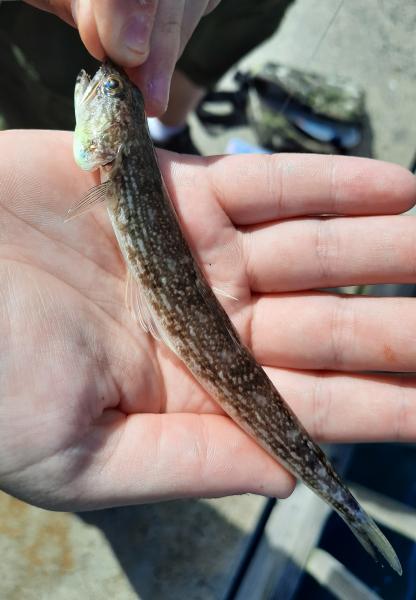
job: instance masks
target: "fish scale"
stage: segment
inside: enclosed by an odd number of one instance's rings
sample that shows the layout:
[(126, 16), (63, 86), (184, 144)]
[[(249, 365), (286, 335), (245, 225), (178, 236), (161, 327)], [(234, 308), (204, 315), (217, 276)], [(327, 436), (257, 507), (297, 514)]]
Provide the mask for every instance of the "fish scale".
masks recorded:
[(149, 322), (148, 329), (157, 333), (184, 363), (197, 380), (215, 399), (229, 416), (273, 457), (307, 485), (338, 512), (367, 551), (376, 559), (381, 557), (401, 575), (401, 566), (393, 549), (385, 537), (342, 482), (319, 446), (315, 444), (261, 367), (241, 341), (232, 323), (207, 282), (186, 240), (162, 179), (152, 141), (148, 132), (142, 95), (121, 70), (110, 62), (105, 62), (91, 80), (83, 71), (78, 78), (75, 94), (77, 124), (74, 139), (75, 158), (81, 167), (89, 170), (106, 165), (106, 182), (102, 184), (112, 225), (129, 270), (137, 284), (143, 322)]

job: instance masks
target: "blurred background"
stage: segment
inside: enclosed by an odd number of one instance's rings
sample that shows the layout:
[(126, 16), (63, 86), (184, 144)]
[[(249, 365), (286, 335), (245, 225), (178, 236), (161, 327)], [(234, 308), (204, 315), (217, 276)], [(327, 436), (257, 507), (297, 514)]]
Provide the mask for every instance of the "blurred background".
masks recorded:
[[(366, 599), (411, 600), (416, 598), (416, 487), (414, 473), (416, 446), (373, 444), (329, 449), (340, 470), (350, 482), (371, 514), (383, 525), (402, 562), (404, 573), (402, 579), (379, 567), (360, 549), (343, 523), (303, 486), (299, 486), (291, 498), (281, 503), (250, 495), (214, 500), (190, 500), (77, 514), (53, 513), (34, 508), (0, 492), (0, 598), (22, 600), (43, 599), (66, 600), (90, 598), (218, 600), (244, 599)], [(295, 0), (289, 7), (276, 33), (232, 68), (215, 89), (235, 93), (242, 89), (235, 79), (236, 72), (257, 72), (268, 61), (323, 76), (324, 86), (339, 76), (364, 94), (365, 113), (359, 123), (360, 138), (352, 148), (339, 148), (339, 152), (366, 155), (411, 167), (415, 161), (416, 141), (416, 60), (416, 3), (412, 0)], [(72, 93), (75, 77), (81, 67), (93, 72), (94, 64), (81, 47), (72, 56), (73, 69), (61, 69), (68, 48), (78, 34), (61, 23), (55, 36), (41, 35), (55, 18), (16, 2), (0, 2), (0, 127), (36, 127), (73, 128)], [(194, 114), (190, 116), (191, 137), (203, 154), (249, 150), (262, 144), (252, 122), (208, 127)], [(299, 103), (299, 89), (280, 82), (284, 98), (277, 113), (287, 116)], [(322, 122), (308, 115), (301, 134), (322, 141)], [(379, 286), (364, 293), (414, 295), (413, 286)], [(206, 111), (221, 115), (221, 102), (204, 102)], [(9, 75), (12, 60), (16, 69)]]

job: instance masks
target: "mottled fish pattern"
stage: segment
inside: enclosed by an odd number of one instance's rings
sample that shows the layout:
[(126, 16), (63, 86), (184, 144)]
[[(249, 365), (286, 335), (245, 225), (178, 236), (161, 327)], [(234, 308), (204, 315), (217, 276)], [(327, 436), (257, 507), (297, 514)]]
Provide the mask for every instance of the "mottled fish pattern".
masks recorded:
[(142, 95), (130, 82), (122, 71), (110, 62), (105, 62), (92, 79), (82, 71), (78, 79), (75, 92), (76, 126), (74, 145), (75, 158), (81, 167), (90, 170), (107, 164), (107, 182), (91, 193), (73, 212), (80, 212), (100, 196), (105, 195), (112, 224), (130, 273), (139, 286), (140, 318), (145, 328), (158, 335), (185, 364), (194, 376), (238, 425), (250, 435), (270, 454), (337, 511), (369, 553), (376, 559), (381, 556), (400, 574), (401, 566), (393, 549), (385, 537), (342, 482), (321, 449), (315, 444), (261, 367), (241, 341), (232, 323), (208, 284), (189, 247), (161, 177), (153, 145), (148, 132)]

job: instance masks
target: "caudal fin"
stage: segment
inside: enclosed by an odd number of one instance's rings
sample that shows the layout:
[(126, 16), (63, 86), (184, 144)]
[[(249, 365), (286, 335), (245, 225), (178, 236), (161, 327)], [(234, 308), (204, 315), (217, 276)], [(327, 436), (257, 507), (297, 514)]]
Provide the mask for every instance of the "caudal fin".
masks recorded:
[(356, 518), (352, 521), (344, 515), (340, 513), (342, 517), (361, 544), (374, 559), (378, 563), (381, 556), (399, 575), (402, 575), (402, 568), (395, 551), (387, 539), (370, 516), (360, 508), (359, 513)]

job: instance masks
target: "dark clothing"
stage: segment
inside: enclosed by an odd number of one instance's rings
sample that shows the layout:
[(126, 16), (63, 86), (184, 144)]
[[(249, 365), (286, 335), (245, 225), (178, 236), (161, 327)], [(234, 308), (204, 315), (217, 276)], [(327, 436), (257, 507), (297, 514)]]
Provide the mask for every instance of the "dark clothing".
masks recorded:
[[(82, 67), (89, 73), (95, 72), (98, 63), (91, 57), (82, 44), (77, 31), (56, 17), (20, 2), (7, 2), (0, 5), (0, 71), (2, 78), (0, 89), (0, 129), (17, 127), (22, 128), (74, 129), (73, 92), (76, 76)], [(222, 0), (219, 6), (211, 13), (202, 19), (178, 63), (178, 67), (195, 83), (206, 88), (213, 86), (226, 71), (250, 50), (272, 35), (277, 28), (286, 9), (294, 0)]]
[(223, 0), (216, 9), (201, 20), (177, 64), (178, 68), (192, 81), (198, 85), (205, 88), (213, 87), (224, 74), (245, 55), (272, 35), (277, 29), (288, 7), (292, 4), (294, 0)]

